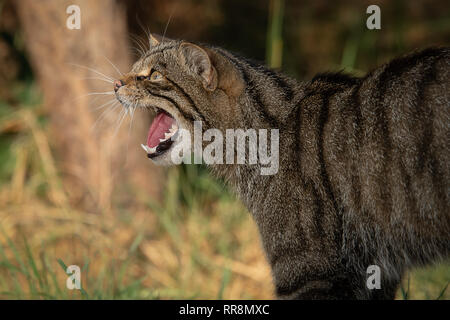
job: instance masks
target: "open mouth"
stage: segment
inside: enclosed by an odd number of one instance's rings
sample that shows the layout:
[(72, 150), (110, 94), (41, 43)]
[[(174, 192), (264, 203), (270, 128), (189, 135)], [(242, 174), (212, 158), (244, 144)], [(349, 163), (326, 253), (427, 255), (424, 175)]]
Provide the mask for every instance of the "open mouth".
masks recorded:
[(161, 109), (157, 109), (157, 114), (152, 123), (149, 129), (148, 134), (146, 145), (141, 144), (142, 147), (147, 153), (148, 158), (153, 158), (158, 156), (164, 153), (169, 150), (172, 145), (175, 141), (178, 130), (178, 126), (174, 117), (173, 117), (167, 112)]

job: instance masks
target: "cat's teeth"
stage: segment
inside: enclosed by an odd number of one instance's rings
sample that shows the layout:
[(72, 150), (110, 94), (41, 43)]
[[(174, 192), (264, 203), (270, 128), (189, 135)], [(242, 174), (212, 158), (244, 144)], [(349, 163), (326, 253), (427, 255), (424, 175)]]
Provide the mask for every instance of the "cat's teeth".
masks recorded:
[(171, 129), (170, 127), (169, 132), (174, 133), (178, 130), (178, 126), (174, 123), (173, 125), (172, 123)]
[(147, 153), (148, 154), (156, 152), (156, 147), (151, 148), (143, 144), (141, 144), (141, 146)]
[(168, 139), (159, 139), (160, 142), (163, 142), (167, 140)]
[(165, 135), (165, 140), (167, 140), (171, 138), (176, 132), (177, 131), (169, 131), (171, 132), (166, 132)]

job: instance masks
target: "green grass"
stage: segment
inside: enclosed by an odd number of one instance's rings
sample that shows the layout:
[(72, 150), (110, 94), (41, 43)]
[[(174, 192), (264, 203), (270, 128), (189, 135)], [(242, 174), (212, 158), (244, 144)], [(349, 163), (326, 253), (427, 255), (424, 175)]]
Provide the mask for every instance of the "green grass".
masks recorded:
[[(127, 270), (128, 265), (127, 260), (117, 263), (103, 270), (96, 279), (88, 276), (89, 259), (81, 269), (82, 278), (81, 285), (81, 290), (70, 290), (66, 288), (66, 279), (70, 275), (66, 274), (67, 267), (63, 260), (50, 261), (45, 253), (38, 258), (33, 254), (24, 237), (22, 243), (17, 245), (2, 231), (3, 240), (7, 241), (7, 246), (0, 245), (0, 298), (5, 299), (150, 299), (158, 298), (156, 294), (151, 290), (142, 285), (144, 278), (134, 279), (128, 283), (123, 283), (123, 277)], [(89, 292), (85, 291), (85, 287), (89, 287)], [(133, 253), (130, 247), (130, 258)], [(13, 255), (8, 257), (7, 252)]]

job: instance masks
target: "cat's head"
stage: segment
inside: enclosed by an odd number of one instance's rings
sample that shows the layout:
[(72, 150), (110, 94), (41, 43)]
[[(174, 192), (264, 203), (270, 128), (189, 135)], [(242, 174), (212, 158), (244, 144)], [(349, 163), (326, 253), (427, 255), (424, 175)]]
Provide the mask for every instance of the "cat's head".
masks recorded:
[(149, 129), (146, 144), (142, 147), (147, 150), (148, 155), (156, 164), (167, 165), (172, 164), (170, 152), (178, 143), (182, 143), (181, 139), (173, 139), (182, 128), (192, 133), (195, 121), (202, 121), (203, 126), (212, 126), (211, 122), (231, 125), (235, 111), (229, 101), (235, 93), (237, 77), (230, 68), (217, 58), (217, 54), (211, 49), (187, 42), (175, 40), (162, 40), (153, 34), (150, 38), (150, 49), (133, 66), (130, 72), (114, 82), (114, 90), (117, 98), (125, 108), (153, 108), (157, 113)]

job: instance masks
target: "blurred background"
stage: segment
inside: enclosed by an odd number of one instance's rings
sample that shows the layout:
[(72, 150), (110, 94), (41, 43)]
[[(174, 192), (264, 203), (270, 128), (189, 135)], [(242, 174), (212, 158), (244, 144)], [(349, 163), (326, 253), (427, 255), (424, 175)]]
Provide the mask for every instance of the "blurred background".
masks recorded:
[[(146, 33), (150, 31), (170, 37), (214, 44), (278, 68), (300, 80), (311, 78), (317, 72), (344, 70), (360, 75), (398, 55), (430, 45), (450, 45), (450, 2), (446, 0), (336, 1), (317, 1), (158, 0), (146, 1), (80, 0), (64, 1), (0, 0), (0, 299), (7, 299), (269, 299), (274, 298), (270, 272), (260, 245), (257, 229), (246, 209), (223, 183), (211, 177), (203, 166), (187, 165), (165, 169), (154, 167), (139, 146), (145, 139), (150, 117), (138, 110), (133, 119), (114, 103), (111, 80), (126, 72), (147, 42)], [(450, 263), (441, 264), (407, 273), (397, 295), (397, 299), (449, 299)], [(67, 290), (65, 268), (69, 265), (80, 265), (82, 290)], [(81, 30), (71, 30), (66, 27), (66, 8), (73, 3), (81, 8)], [(366, 8), (373, 3), (381, 7), (381, 30), (368, 30)]]

